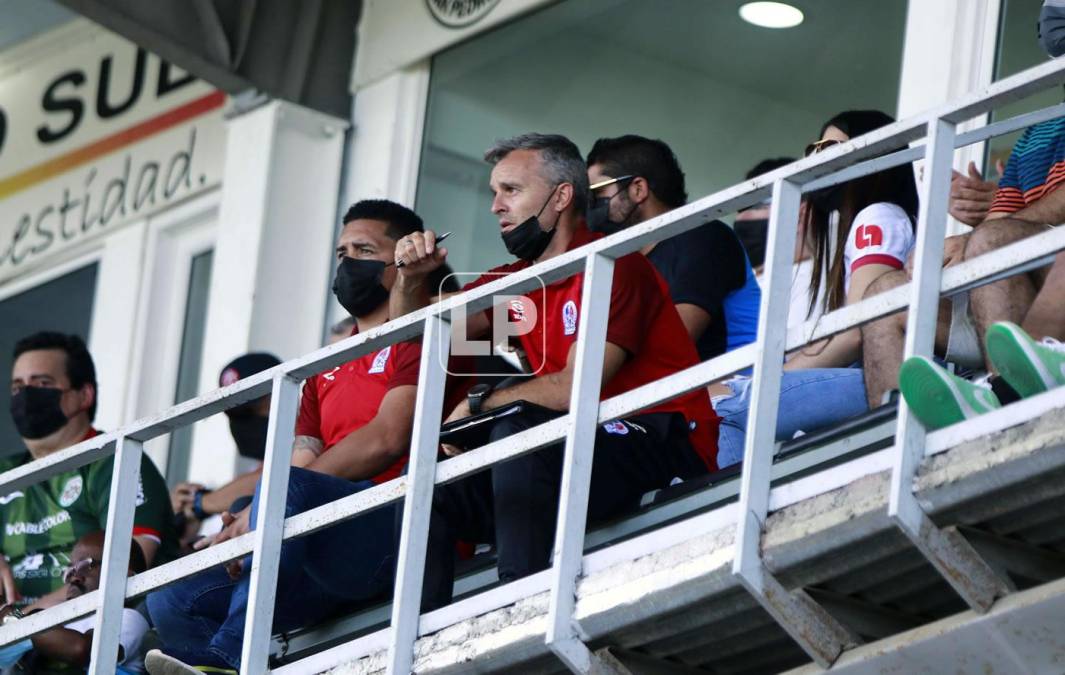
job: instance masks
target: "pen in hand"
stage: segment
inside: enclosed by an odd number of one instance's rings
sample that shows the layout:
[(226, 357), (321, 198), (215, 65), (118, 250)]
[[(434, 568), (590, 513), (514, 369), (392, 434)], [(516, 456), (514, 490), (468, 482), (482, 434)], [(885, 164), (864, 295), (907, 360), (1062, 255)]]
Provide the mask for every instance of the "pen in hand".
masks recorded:
[[(436, 238), (435, 243), (438, 244), (443, 241), (447, 238), (453, 233), (447, 232), (442, 234)], [(387, 264), (386, 267), (394, 264), (397, 269), (404, 267), (404, 263), (402, 260), (396, 262)]]

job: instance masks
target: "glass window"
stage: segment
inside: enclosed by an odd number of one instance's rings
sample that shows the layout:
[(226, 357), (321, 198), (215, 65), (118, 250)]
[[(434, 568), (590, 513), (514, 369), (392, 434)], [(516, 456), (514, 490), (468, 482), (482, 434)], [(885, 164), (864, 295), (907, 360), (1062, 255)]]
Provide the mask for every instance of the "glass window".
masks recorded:
[[(207, 251), (193, 257), (190, 264), (189, 283), (174, 403), (196, 397), (199, 392), (199, 384), (213, 255), (213, 251)], [(166, 473), (168, 484), (172, 487), (185, 480), (187, 476), (193, 429), (192, 425), (179, 428), (171, 434)]]
[[(1038, 19), (1042, 3), (1031, 0), (1002, 0), (998, 54), (995, 72), (995, 80), (1010, 76), (1044, 62), (1049, 58), (1038, 40)], [(993, 119), (1000, 120), (1061, 103), (1063, 98), (1062, 89), (1054, 87), (1043, 91), (1035, 95), (1001, 107), (994, 112)], [(1005, 163), (1013, 146), (1023, 132), (1018, 132), (998, 137), (989, 142), (988, 162), (992, 175), (996, 175), (993, 169), (998, 162)]]
[(481, 158), (493, 140), (528, 131), (555, 132), (570, 136), (585, 154), (597, 138), (631, 133), (660, 138), (672, 146), (686, 172), (689, 197), (694, 199), (741, 181), (748, 170), (765, 157), (798, 156), (828, 118), (848, 108), (878, 108), (893, 114), (896, 110), (906, 9), (906, 2), (875, 0), (790, 0), (805, 13), (805, 22), (791, 29), (767, 29), (743, 22), (738, 13), (740, 0), (655, 0), (570, 0), (506, 25), (439, 54), (433, 61), (416, 208), (432, 229), (456, 232), (447, 245), (455, 271), (478, 271), (509, 260), (498, 236), (484, 236), (498, 226), (489, 212), (488, 167)]
[[(95, 293), (98, 265), (94, 263), (1, 301), (0, 310), (0, 369), (6, 381), (10, 382), (13, 349), (17, 340), (39, 331), (53, 331), (79, 335), (88, 342)], [(10, 386), (0, 387), (0, 455), (18, 454), (26, 450), (10, 418)]]

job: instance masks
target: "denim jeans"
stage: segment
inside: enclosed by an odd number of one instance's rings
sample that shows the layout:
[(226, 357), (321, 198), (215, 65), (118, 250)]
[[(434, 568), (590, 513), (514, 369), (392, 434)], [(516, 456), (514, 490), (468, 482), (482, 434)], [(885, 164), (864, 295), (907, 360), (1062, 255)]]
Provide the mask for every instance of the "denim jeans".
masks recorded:
[[(394, 570), (395, 542), (394, 535), (395, 507), (384, 507), (307, 536), (285, 541), (282, 547), (274, 615), (274, 631), (286, 631), (321, 620), (344, 605), (377, 597), (390, 590)], [(245, 558), (241, 577), (233, 581), (222, 567), (207, 570), (149, 595), (147, 601), (149, 613), (164, 645), (186, 652), (207, 652), (239, 669), (246, 611), (248, 602), (251, 563), (250, 556)], [(352, 482), (327, 475), (293, 467), (289, 481), (285, 513), (288, 517), (374, 486), (371, 481)], [(251, 507), (251, 521), (253, 528), (259, 501), (258, 486)]]
[[(776, 441), (790, 440), (798, 432), (813, 432), (869, 410), (861, 368), (826, 368), (790, 371), (783, 372), (777, 422)], [(738, 377), (726, 382), (734, 395), (714, 398), (713, 407), (721, 419), (718, 443), (718, 467), (723, 468), (742, 461), (750, 397), (751, 380), (746, 377)]]

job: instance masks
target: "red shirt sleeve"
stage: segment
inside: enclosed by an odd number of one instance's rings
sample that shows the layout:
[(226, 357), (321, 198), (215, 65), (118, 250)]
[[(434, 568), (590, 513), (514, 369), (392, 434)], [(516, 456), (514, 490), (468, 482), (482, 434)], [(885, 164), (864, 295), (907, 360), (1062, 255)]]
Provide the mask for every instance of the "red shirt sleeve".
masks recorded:
[(319, 406), (317, 386), (319, 375), (306, 378), (302, 391), (299, 411), (296, 424), (295, 436), (309, 436), (315, 438), (322, 439), (320, 410)]
[(388, 390), (405, 385), (417, 385), (419, 373), (421, 356), (421, 347), (419, 343), (403, 342), (393, 346), (393, 370), (387, 384)]
[(612, 288), (609, 320), (606, 340), (624, 349), (631, 355), (639, 353), (649, 329), (648, 322), (657, 316), (667, 299), (660, 284), (657, 273), (649, 262), (641, 254), (635, 253), (620, 258), (616, 263)]

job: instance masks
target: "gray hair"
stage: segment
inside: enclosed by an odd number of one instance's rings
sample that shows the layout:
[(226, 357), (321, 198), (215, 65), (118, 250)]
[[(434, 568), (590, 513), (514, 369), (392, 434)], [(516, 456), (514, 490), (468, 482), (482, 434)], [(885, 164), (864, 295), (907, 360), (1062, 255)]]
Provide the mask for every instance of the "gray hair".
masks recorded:
[(545, 172), (543, 177), (554, 185), (568, 183), (572, 185), (574, 193), (573, 204), (579, 213), (583, 214), (588, 204), (589, 188), (586, 165), (576, 145), (565, 136), (553, 134), (525, 133), (508, 139), (498, 140), (485, 152), (484, 160), (494, 165), (512, 152), (518, 150), (538, 150)]

